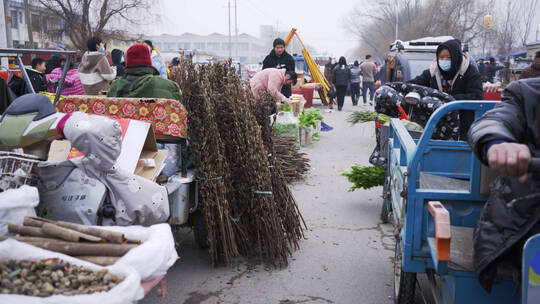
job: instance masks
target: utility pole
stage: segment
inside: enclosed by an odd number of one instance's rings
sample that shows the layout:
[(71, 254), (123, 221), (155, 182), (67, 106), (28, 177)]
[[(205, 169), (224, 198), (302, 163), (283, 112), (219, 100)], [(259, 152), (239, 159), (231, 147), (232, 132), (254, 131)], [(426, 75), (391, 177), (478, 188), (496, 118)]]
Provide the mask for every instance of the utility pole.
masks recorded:
[(12, 33), (11, 24), (9, 24), (7, 23), (7, 19), (9, 15), (9, 9), (8, 0), (3, 0), (3, 9), (4, 19), (3, 19), (5, 26), (6, 33), (6, 37), (7, 47), (13, 47), (12, 40)]
[(234, 0), (234, 5), (235, 23), (235, 56), (237, 61), (241, 61), (239, 60), (238, 49), (238, 35), (237, 18), (237, 0)]
[(28, 34), (29, 37), (30, 47), (32, 50), (35, 46), (34, 47), (33, 35), (32, 26), (30, 10), (29, 4), (28, 0), (24, 0), (25, 12), (25, 16)]
[(231, 5), (230, 0), (228, 2), (228, 15), (229, 29), (228, 38), (228, 42), (229, 58), (232, 58), (231, 39)]
[(395, 40), (398, 40), (398, 23), (399, 19), (398, 14), (398, 0), (396, 0), (395, 3)]

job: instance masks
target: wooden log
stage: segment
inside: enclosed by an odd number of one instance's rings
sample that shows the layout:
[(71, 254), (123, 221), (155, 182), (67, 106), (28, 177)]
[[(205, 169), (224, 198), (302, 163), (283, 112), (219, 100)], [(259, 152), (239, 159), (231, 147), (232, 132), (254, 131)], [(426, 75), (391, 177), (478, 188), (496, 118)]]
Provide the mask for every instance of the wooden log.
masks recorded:
[(104, 266), (108, 266), (113, 264), (120, 259), (119, 257), (99, 256), (77, 256), (77, 258), (83, 260), (99, 265)]
[(58, 221), (56, 225), (66, 228), (78, 231), (82, 233), (99, 237), (113, 243), (121, 244), (126, 242), (125, 236), (121, 233), (93, 227), (86, 226), (68, 222)]
[(38, 217), (25, 217), (24, 220), (23, 225), (26, 226), (37, 227), (41, 227), (46, 223), (54, 223), (54, 221)]
[(134, 244), (115, 244), (93, 243), (84, 243), (68, 242), (54, 239), (34, 237), (12, 237), (0, 236), (0, 241), (7, 239), (13, 239), (33, 245), (40, 248), (66, 254), (72, 256), (103, 256), (120, 257), (126, 254), (130, 250), (138, 246)]
[(41, 228), (37, 227), (27, 226), (22, 226), (10, 224), (8, 226), (8, 230), (9, 232), (18, 234), (22, 236), (28, 236), (43, 237), (47, 237), (47, 235), (43, 232)]
[(78, 242), (82, 240), (93, 242), (105, 242), (105, 240), (99, 237), (83, 233), (56, 225), (51, 223), (45, 223), (42, 227), (43, 232), (49, 236), (59, 238), (66, 241), (73, 242)]

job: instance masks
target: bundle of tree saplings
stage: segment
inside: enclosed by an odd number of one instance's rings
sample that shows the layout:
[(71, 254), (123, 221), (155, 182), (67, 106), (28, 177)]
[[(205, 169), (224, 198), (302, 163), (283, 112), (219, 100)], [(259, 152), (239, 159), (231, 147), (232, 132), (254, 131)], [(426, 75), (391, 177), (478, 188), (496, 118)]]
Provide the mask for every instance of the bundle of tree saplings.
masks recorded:
[(310, 170), (309, 160), (304, 153), (299, 152), (299, 148), (297, 146), (297, 141), (296, 137), (286, 136), (273, 136), (272, 139), (274, 145), (276, 157), (276, 164), (282, 172), (287, 182), (290, 182), (301, 178), (301, 177)]
[(172, 79), (180, 85), (182, 92), (182, 103), (187, 107), (189, 124), (188, 133), (190, 147), (199, 181), (199, 199), (202, 204), (202, 214), (205, 220), (207, 229), (207, 243), (213, 266), (220, 263), (230, 264), (233, 258), (239, 255), (238, 247), (236, 241), (236, 235), (233, 230), (228, 196), (231, 189), (231, 179), (229, 175), (228, 164), (225, 159), (224, 146), (218, 129), (214, 104), (211, 93), (208, 89), (209, 73), (204, 65), (200, 71), (196, 71), (195, 66), (182, 59), (180, 65), (171, 70)]
[(56, 259), (48, 259), (46, 260), (8, 260), (0, 263), (0, 294), (15, 294), (39, 297), (48, 297), (54, 295), (61, 295), (70, 296), (80, 294), (89, 294), (108, 291), (123, 281), (123, 278), (110, 274), (106, 269), (94, 271)]
[(18, 237), (4, 236), (0, 236), (0, 241), (10, 238), (45, 249), (65, 254), (100, 265), (104, 266), (113, 264), (130, 250), (139, 245), (142, 241), (126, 239), (122, 233), (61, 221), (54, 221), (37, 217), (25, 217), (23, 225), (8, 225), (8, 232), (20, 235)]
[[(271, 172), (273, 193), (275, 201), (278, 205), (278, 209), (284, 225), (284, 231), (287, 235), (288, 241), (298, 248), (298, 239), (304, 237), (302, 227), (306, 226), (297, 204), (292, 193), (287, 185), (287, 181), (283, 172), (282, 173), (283, 164), (280, 164), (279, 155), (275, 146), (274, 141), (276, 137), (272, 135), (273, 133), (272, 127), (268, 123), (268, 118), (273, 109), (274, 103), (273, 97), (267, 93), (258, 100), (251, 104), (259, 125), (264, 144), (269, 158), (269, 167)], [(253, 101), (250, 90), (248, 92), (249, 100)], [(292, 147), (296, 149), (295, 140), (293, 136), (293, 142)]]
[(201, 204), (208, 231), (208, 243), (213, 263), (230, 263), (234, 257), (239, 255), (260, 257), (263, 261), (278, 266), (286, 266), (293, 246), (297, 246), (297, 242), (302, 236), (301, 217), (291, 193), (282, 189), (283, 185), (288, 190), (286, 183), (280, 173), (276, 173), (263, 138), (261, 128), (253, 111), (254, 99), (248, 87), (244, 85), (230, 64), (220, 64), (201, 66), (197, 69), (190, 63), (185, 61), (171, 72), (174, 80), (180, 84), (183, 94), (183, 102), (188, 110), (190, 149), (193, 155), (198, 178), (201, 184), (200, 190)]

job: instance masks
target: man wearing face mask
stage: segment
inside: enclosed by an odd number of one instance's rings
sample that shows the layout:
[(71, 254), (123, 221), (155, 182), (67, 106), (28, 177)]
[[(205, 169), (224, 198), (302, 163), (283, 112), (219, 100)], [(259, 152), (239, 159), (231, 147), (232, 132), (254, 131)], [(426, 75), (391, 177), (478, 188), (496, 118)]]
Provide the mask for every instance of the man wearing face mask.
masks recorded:
[[(409, 82), (412, 83), (433, 88), (451, 95), (457, 100), (483, 100), (483, 91), (481, 75), (470, 59), (468, 55), (462, 52), (462, 46), (460, 41), (456, 39), (452, 39), (441, 44), (437, 49), (436, 55), (437, 57), (429, 68), (416, 78)], [(466, 140), (468, 131), (474, 119), (474, 113), (469, 111), (460, 111), (460, 140)]]
[(116, 76), (116, 68), (110, 66), (105, 54), (105, 45), (101, 39), (97, 37), (91, 37), (87, 43), (88, 51), (84, 53), (78, 69), (80, 79), (86, 95), (98, 95), (102, 92), (105, 92), (109, 90), (109, 85), (110, 81), (114, 80)]

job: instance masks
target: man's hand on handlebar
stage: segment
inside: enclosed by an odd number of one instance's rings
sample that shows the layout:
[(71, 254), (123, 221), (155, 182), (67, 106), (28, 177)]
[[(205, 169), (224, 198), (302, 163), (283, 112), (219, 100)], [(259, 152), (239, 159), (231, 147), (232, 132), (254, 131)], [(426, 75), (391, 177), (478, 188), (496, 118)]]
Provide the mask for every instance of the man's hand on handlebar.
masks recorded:
[(525, 182), (529, 177), (528, 170), (531, 159), (531, 154), (527, 145), (521, 144), (504, 142), (506, 143), (501, 143), (491, 146), (487, 152), (487, 156), (489, 167), (496, 172), (505, 176), (518, 176), (519, 182)]

